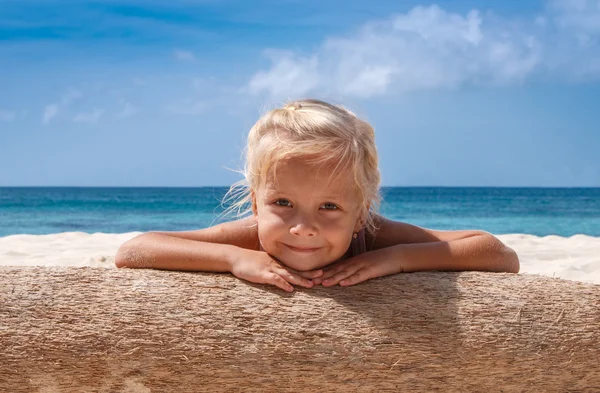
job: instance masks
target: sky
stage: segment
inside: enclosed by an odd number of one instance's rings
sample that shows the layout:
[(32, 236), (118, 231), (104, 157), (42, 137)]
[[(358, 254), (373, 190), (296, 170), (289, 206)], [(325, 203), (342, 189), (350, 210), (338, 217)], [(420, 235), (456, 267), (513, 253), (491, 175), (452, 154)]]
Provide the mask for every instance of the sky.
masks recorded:
[(382, 1), (336, 0), (173, 0), (168, 2), (149, 0), (0, 0), (0, 186), (43, 186), (178, 187), (227, 186), (240, 179), (246, 133), (264, 112), (292, 99), (312, 97), (344, 105), (375, 126), (383, 186), (587, 187), (600, 187), (600, 0), (446, 0), (433, 3), (413, 0)]

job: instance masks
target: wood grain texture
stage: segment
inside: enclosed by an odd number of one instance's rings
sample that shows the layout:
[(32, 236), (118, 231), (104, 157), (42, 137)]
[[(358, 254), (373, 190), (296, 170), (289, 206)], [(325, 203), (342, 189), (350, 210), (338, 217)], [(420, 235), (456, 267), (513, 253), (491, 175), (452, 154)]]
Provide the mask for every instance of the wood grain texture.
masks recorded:
[(600, 392), (600, 286), (539, 276), (470, 272), (456, 273), (424, 272), (389, 276), (350, 287), (298, 289), (291, 295), (271, 286), (250, 284), (227, 274), (195, 273), (132, 269), (11, 267), (0, 265), (0, 392), (67, 392), (322, 391), (483, 392)]

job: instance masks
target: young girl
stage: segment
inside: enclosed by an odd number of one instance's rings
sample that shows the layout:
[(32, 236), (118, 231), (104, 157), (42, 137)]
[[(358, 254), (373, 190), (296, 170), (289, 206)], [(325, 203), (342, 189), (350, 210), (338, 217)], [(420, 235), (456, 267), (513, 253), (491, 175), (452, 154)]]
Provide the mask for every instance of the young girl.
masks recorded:
[(299, 100), (267, 113), (249, 130), (245, 179), (229, 188), (228, 196), (241, 188), (242, 196), (232, 207), (237, 208), (248, 206), (249, 217), (199, 230), (178, 232), (151, 232), (140, 235), (121, 245), (115, 259), (116, 267), (149, 268), (194, 271), (230, 272), (237, 277), (248, 281), (275, 285), (289, 292), (293, 291), (293, 284), (310, 288), (314, 286), (353, 285), (372, 278), (398, 273), (430, 270), (453, 271), (473, 270), (518, 273), (519, 261), (515, 252), (489, 233), (477, 230), (443, 231), (432, 230), (386, 219), (378, 214), (380, 177), (373, 128), (346, 109), (316, 100)]

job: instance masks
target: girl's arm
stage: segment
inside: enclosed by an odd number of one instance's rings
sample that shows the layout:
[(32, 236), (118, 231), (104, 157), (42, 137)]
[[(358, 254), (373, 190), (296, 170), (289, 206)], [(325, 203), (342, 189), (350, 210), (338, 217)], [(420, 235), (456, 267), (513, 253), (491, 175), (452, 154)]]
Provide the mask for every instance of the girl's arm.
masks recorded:
[(518, 273), (520, 267), (518, 257), (515, 251), (505, 245), (497, 238), (488, 232), (477, 230), (445, 231), (433, 230), (391, 220), (378, 216), (376, 221), (380, 229), (375, 236), (367, 236), (367, 243), (371, 250), (381, 250), (378, 254), (385, 254), (388, 258), (402, 261), (402, 271), (436, 270), (455, 271), (475, 270)]
[(254, 217), (250, 216), (239, 220), (227, 222), (217, 225), (199, 230), (187, 231), (159, 232), (148, 232), (154, 234), (165, 235), (182, 239), (223, 244), (231, 244), (243, 248), (257, 250), (259, 249), (257, 225)]
[(375, 235), (367, 234), (366, 238), (368, 251), (325, 268), (322, 277), (315, 279), (313, 283), (328, 286), (339, 284), (343, 286), (353, 285), (369, 279), (404, 272), (435, 270), (442, 271), (484, 271), (518, 273), (520, 265), (517, 254), (498, 239), (487, 232), (475, 230), (459, 231), (436, 231), (386, 219), (378, 215), (376, 219), (379, 229)]
[(237, 277), (251, 282), (275, 285), (289, 292), (293, 291), (293, 284), (310, 288), (314, 285), (311, 279), (321, 276), (322, 271), (300, 272), (285, 267), (265, 252), (259, 250), (258, 232), (253, 217), (221, 224), (201, 230), (180, 232), (151, 232), (140, 235), (121, 245), (115, 259), (115, 266), (120, 267), (165, 269), (170, 270), (217, 272), (230, 272)]
[(444, 241), (450, 241), (462, 239), (488, 233), (480, 230), (469, 230), (447, 231), (433, 230), (401, 222), (391, 220), (379, 215), (374, 219), (378, 229), (375, 236), (368, 233), (366, 233), (367, 246), (374, 250), (400, 244), (424, 243)]
[(258, 239), (257, 230), (254, 224), (254, 217), (225, 223), (195, 231), (169, 232), (150, 232), (142, 234), (126, 242), (120, 246), (115, 258), (115, 266), (120, 267), (199, 271), (230, 272), (233, 257), (240, 248), (258, 250)]

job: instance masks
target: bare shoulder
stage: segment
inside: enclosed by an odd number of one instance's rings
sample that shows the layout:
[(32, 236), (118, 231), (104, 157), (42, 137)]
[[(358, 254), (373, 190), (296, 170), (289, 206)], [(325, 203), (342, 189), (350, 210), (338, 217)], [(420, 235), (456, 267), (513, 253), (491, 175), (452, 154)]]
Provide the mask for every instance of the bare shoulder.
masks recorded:
[(377, 230), (375, 233), (368, 233), (366, 238), (368, 247), (373, 250), (392, 246), (398, 244), (424, 243), (431, 242), (442, 242), (462, 239), (488, 233), (480, 230), (465, 230), (449, 231), (435, 230), (421, 227), (398, 221), (390, 220), (378, 214), (375, 219)]
[(184, 239), (206, 242), (235, 245), (242, 248), (259, 250), (258, 232), (255, 218), (251, 216), (246, 218), (222, 223), (217, 225), (202, 229), (189, 231), (157, 232), (149, 232), (152, 233), (161, 234)]

